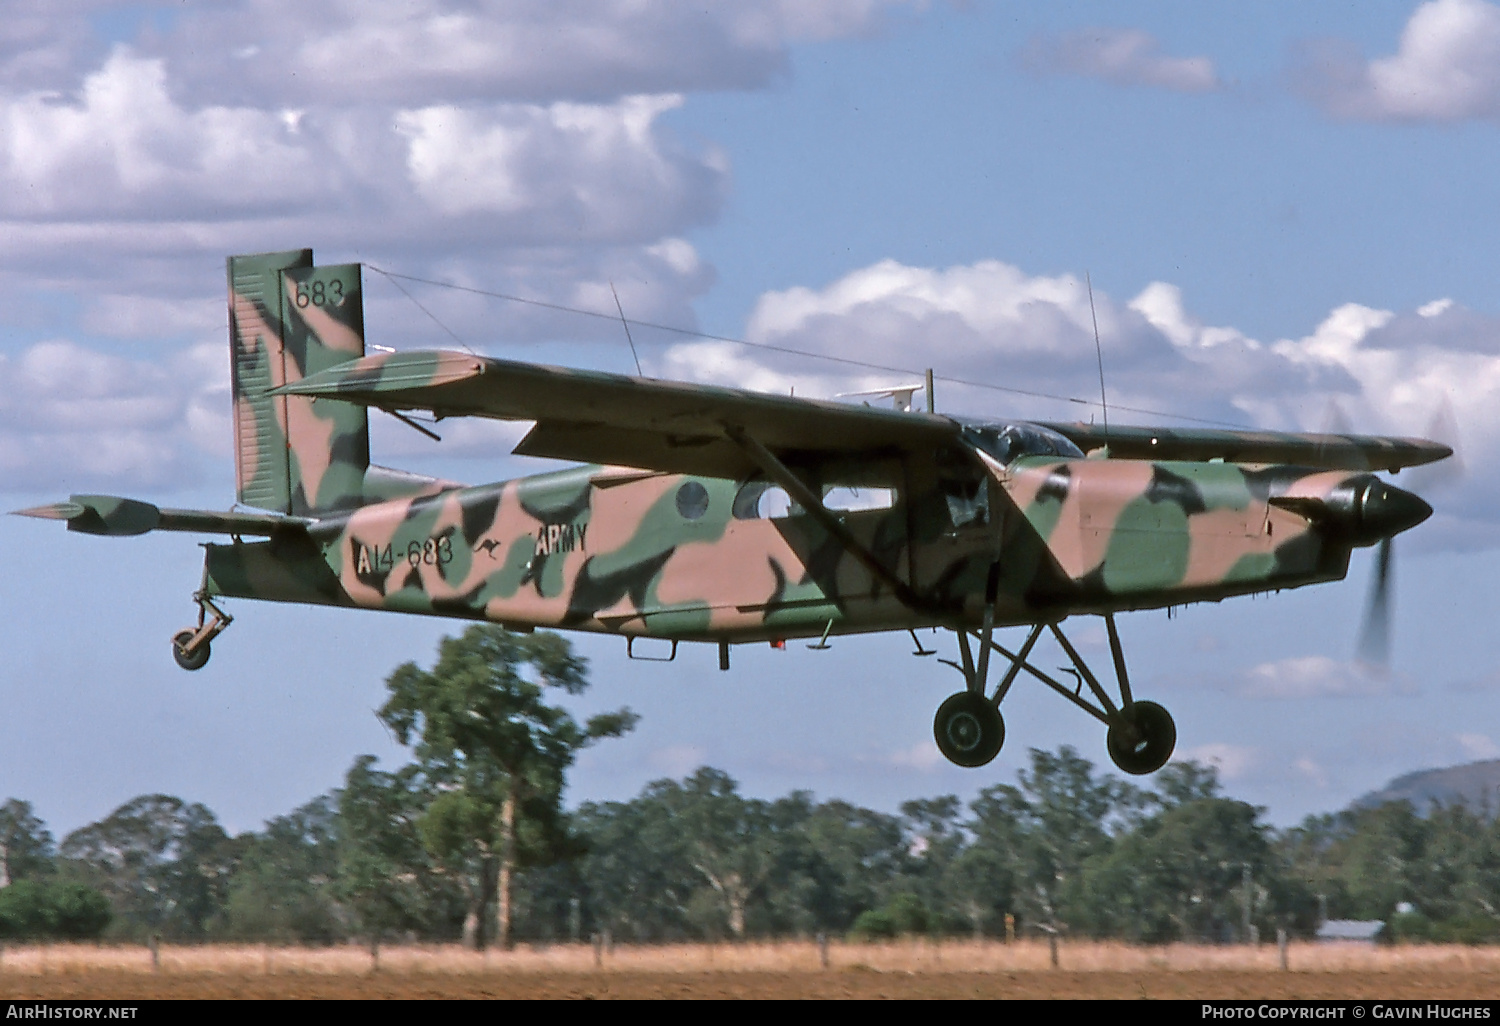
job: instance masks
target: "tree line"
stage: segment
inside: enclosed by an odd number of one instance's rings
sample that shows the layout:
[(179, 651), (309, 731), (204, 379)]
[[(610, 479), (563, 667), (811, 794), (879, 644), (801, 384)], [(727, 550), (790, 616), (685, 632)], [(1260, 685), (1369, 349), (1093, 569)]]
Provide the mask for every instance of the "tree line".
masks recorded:
[(1282, 929), (1305, 936), (1324, 918), (1385, 919), (1390, 939), (1500, 940), (1500, 823), (1485, 809), (1442, 807), (1423, 817), (1404, 802), (1310, 818), (1281, 832), (1265, 823), (1262, 809), (1226, 796), (1214, 770), (1188, 761), (1167, 766), (1144, 787), (1101, 773), (1069, 747), (1033, 752), (1014, 784), (993, 784), (967, 804), (950, 795), (907, 801), (894, 815), (797, 791), (772, 801), (745, 796), (730, 776), (707, 766), (680, 780), (654, 781), (631, 801), (561, 805), (566, 773), (580, 748), (630, 731), (636, 718), (625, 708), (579, 723), (549, 696), (586, 689), (586, 666), (560, 636), (479, 626), (444, 641), (432, 670), (407, 663), (391, 675), (381, 717), (413, 755), (409, 764), (383, 770), (370, 755), (355, 759), (341, 787), (253, 831), (230, 837), (208, 807), (166, 795), (141, 796), (57, 842), (27, 802), (11, 799), (0, 807), (0, 938), (161, 938), (179, 941), (246, 940), (322, 944), (358, 939), (461, 941), (470, 946), (607, 937), (635, 942), (815, 935), (1089, 936), (1142, 943), (1250, 941)]

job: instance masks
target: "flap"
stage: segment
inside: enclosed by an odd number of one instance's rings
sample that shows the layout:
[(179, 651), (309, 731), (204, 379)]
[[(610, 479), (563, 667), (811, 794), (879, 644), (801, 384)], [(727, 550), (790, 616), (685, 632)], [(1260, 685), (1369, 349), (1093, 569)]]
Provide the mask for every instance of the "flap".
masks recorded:
[(726, 435), (727, 428), (742, 428), (787, 462), (932, 449), (956, 441), (960, 427), (949, 418), (703, 385), (672, 382), (493, 359), (452, 352), (409, 352), (369, 356), (283, 386), (276, 392), (334, 398), (391, 410), (426, 409), (438, 417), (473, 416), (537, 422), (515, 451), (525, 454), (586, 462), (734, 478), (750, 473), (755, 467)]

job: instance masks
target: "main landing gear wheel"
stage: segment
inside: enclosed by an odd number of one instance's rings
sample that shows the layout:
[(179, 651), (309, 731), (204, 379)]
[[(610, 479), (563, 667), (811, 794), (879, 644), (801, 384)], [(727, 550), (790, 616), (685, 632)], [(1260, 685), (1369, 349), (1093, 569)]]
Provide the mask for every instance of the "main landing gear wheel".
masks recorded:
[(979, 694), (965, 691), (952, 695), (942, 703), (934, 719), (934, 736), (939, 749), (948, 760), (960, 766), (974, 768), (987, 764), (998, 754), (1004, 742), (1005, 728), (1001, 715), (992, 703)]
[(209, 660), (211, 654), (209, 641), (205, 640), (197, 648), (190, 650), (187, 647), (198, 632), (192, 628), (186, 628), (175, 634), (172, 640), (173, 656), (178, 665), (185, 670), (194, 671), (201, 669)]
[(1134, 775), (1143, 775), (1152, 773), (1164, 766), (1175, 748), (1176, 734), (1175, 724), (1170, 714), (1161, 706), (1151, 701), (1137, 701), (1123, 709), (1119, 715), (1126, 722), (1121, 725), (1110, 725), (1107, 736), (1107, 749), (1112, 760), (1121, 771)]

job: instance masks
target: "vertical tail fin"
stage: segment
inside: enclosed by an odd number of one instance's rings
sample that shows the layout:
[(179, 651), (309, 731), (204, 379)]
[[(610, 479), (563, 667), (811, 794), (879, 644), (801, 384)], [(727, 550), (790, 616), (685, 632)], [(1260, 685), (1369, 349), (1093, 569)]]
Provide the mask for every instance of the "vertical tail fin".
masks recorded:
[(245, 505), (296, 515), (310, 515), (359, 506), (369, 461), (368, 418), (364, 407), (332, 400), (266, 395), (268, 390), (365, 355), (360, 264), (314, 267), (311, 249), (228, 258), (227, 264), (238, 500)]

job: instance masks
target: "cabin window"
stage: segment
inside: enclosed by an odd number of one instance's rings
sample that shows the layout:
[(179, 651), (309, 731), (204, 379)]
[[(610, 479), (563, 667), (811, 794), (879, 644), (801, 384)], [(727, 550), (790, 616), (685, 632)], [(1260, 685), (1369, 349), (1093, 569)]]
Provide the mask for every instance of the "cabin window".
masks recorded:
[(836, 485), (825, 488), (823, 498), (824, 504), (828, 509), (838, 511), (854, 511), (884, 509), (889, 509), (894, 506), (896, 493), (894, 488), (845, 485)]
[(766, 519), (778, 519), (799, 513), (802, 509), (793, 502), (785, 489), (766, 480), (756, 479), (745, 482), (737, 492), (732, 509), (733, 517), (743, 520)]
[(676, 508), (683, 519), (694, 520), (701, 518), (707, 511), (710, 499), (707, 489), (698, 481), (689, 481), (680, 486), (676, 494)]
[[(803, 508), (793, 500), (783, 487), (762, 479), (754, 479), (742, 485), (735, 498), (732, 511), (735, 518), (743, 520), (762, 519), (780, 519), (804, 514)], [(889, 509), (895, 507), (898, 492), (894, 487), (859, 484), (825, 484), (821, 490), (825, 507), (834, 512), (852, 512)]]

